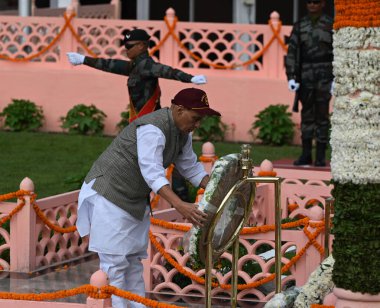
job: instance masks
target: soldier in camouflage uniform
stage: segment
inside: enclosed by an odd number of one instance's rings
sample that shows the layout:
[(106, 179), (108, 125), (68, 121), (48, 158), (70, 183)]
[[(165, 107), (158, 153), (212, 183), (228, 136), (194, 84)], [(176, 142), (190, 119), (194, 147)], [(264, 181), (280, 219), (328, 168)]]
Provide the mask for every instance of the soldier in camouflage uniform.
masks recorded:
[(333, 57), (332, 34), (333, 19), (322, 12), (325, 5), (325, 0), (307, 0), (307, 8), (309, 14), (294, 24), (289, 43), (287, 56), (285, 62), (287, 76), (289, 83), (289, 89), (292, 91), (298, 91), (297, 95), (302, 104), (301, 119), (302, 146), (303, 148), (302, 154), (294, 163), (294, 165), (308, 165), (312, 163), (312, 141), (315, 136), (317, 144), (315, 166), (326, 166), (325, 155), (328, 139), (328, 132), (330, 124), (329, 119), (329, 102), (331, 98), (331, 87), (333, 79), (332, 66)]
[(127, 84), (130, 98), (130, 122), (136, 118), (161, 108), (160, 103), (160, 91), (158, 78), (163, 78), (177, 80), (187, 83), (202, 84), (206, 83), (206, 78), (202, 75), (193, 76), (182, 71), (156, 62), (149, 56), (148, 49), (150, 36), (143, 29), (136, 29), (126, 33), (124, 37), (124, 45), (127, 51), (127, 56), (131, 61), (86, 57), (80, 54), (71, 52), (67, 53), (68, 58), (71, 64), (76, 65), (84, 64), (103, 71), (126, 76), (129, 76)]

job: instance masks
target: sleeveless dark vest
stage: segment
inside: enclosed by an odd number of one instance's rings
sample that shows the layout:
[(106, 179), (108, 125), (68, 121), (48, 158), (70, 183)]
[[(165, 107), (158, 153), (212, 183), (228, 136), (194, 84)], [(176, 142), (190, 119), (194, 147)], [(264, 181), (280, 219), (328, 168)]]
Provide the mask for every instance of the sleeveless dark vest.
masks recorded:
[(86, 177), (84, 182), (89, 183), (91, 180), (96, 179), (92, 187), (96, 191), (105, 198), (124, 210), (137, 219), (142, 220), (151, 190), (145, 181), (142, 175), (138, 164), (137, 151), (136, 130), (138, 126), (149, 124), (154, 125), (162, 131), (166, 139), (163, 155), (163, 167), (166, 168), (175, 161), (189, 137), (189, 134), (182, 134), (175, 125), (173, 119), (171, 109), (164, 108), (144, 116), (135, 120), (121, 132), (95, 162)]

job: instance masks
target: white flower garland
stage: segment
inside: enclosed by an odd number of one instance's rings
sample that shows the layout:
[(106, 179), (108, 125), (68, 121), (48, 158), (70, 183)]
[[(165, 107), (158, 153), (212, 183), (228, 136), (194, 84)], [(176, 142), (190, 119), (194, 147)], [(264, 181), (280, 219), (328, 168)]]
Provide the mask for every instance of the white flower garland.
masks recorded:
[(380, 93), (380, 50), (349, 50), (341, 48), (336, 48), (334, 51), (334, 69), (333, 69), (335, 78), (334, 93), (337, 96), (354, 93), (359, 89), (363, 91), (367, 91), (373, 93)]
[[(212, 172), (207, 186), (205, 190), (202, 198), (198, 205), (200, 210), (204, 212), (215, 213), (217, 210), (217, 206), (210, 203), (211, 200), (214, 193), (217, 189), (220, 182), (223, 177), (226, 166), (232, 161), (236, 161), (240, 159), (241, 155), (239, 154), (229, 154), (218, 159), (213, 166)], [(188, 233), (185, 234), (184, 239), (184, 245), (185, 251), (189, 251), (190, 260), (194, 262), (198, 262), (199, 260), (198, 242), (201, 234), (201, 228), (193, 226)], [(229, 207), (229, 210), (223, 212), (224, 218), (223, 217), (220, 219), (229, 219), (233, 213), (233, 209)], [(223, 230), (218, 230), (216, 227), (215, 232), (217, 235), (218, 231), (223, 232)]]
[(280, 293), (275, 294), (274, 297), (272, 297), (270, 301), (269, 301), (265, 304), (264, 308), (289, 308), (293, 307), (295, 299), (296, 299), (299, 294), (300, 290), (300, 288), (296, 287), (292, 287)]
[(334, 284), (332, 280), (332, 273), (334, 262), (333, 256), (328, 256), (320, 265), (310, 276), (307, 283), (302, 287), (299, 294), (296, 299), (294, 303), (294, 308), (309, 308), (313, 304), (319, 304), (323, 303), (323, 299), (330, 293), (334, 287)]
[(380, 183), (380, 81), (380, 50), (375, 48), (380, 48), (380, 28), (360, 28), (346, 27), (334, 32), (334, 70), (335, 80), (334, 93), (336, 97), (334, 104), (334, 110), (331, 119), (333, 126), (331, 137), (332, 154), (331, 163), (333, 180), (344, 183), (351, 182), (357, 184)]
[(334, 49), (342, 48), (346, 49), (375, 48), (380, 48), (380, 28), (377, 27), (365, 28), (345, 27), (338, 30), (339, 31), (334, 31), (334, 36), (333, 45)]

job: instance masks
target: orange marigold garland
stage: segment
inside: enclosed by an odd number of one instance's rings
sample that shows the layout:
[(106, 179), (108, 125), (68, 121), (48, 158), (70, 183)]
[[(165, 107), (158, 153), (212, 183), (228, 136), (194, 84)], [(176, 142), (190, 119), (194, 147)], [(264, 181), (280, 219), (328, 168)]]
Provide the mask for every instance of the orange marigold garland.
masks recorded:
[(76, 226), (70, 226), (66, 228), (60, 227), (60, 226), (49, 221), (49, 220), (44, 214), (40, 208), (35, 204), (33, 202), (33, 208), (35, 211), (38, 217), (51, 229), (57, 232), (62, 233), (69, 233), (74, 232), (77, 230)]
[(53, 38), (51, 42), (46, 46), (44, 47), (35, 54), (22, 58), (10, 58), (9, 56), (5, 55), (0, 55), (0, 59), (9, 60), (7, 61), (16, 62), (26, 62), (34, 59), (40, 56), (52, 48), (56, 43), (62, 36), (68, 27), (71, 26), (71, 21), (75, 14), (70, 14), (72, 15), (68, 16), (67, 17), (65, 13), (65, 23), (60, 31), (57, 36)]
[(334, 29), (339, 29), (345, 27), (354, 27), (358, 28), (363, 27), (367, 28), (370, 27), (380, 27), (380, 20), (378, 17), (380, 13), (380, 7), (378, 2), (371, 0), (335, 0), (335, 9), (336, 11), (334, 23)]
[(274, 171), (259, 171), (258, 174), (259, 177), (274, 177), (278, 174)]
[(218, 161), (218, 156), (215, 156), (209, 157), (201, 155), (199, 158), (199, 161), (206, 163), (207, 163), (211, 162), (212, 163), (216, 161), (217, 159)]
[(16, 192), (7, 193), (7, 194), (0, 195), (0, 202), (3, 201), (5, 201), (11, 199), (18, 198), (22, 196), (29, 195), (31, 195), (30, 191), (20, 190)]
[[(309, 223), (310, 218), (305, 218), (298, 221), (282, 224), (282, 228), (292, 228), (296, 226), (304, 225), (304, 230), (309, 226), (317, 229), (313, 234), (309, 231), (305, 232), (305, 233), (309, 240), (305, 247), (300, 250), (287, 264), (282, 267), (281, 272), (282, 273), (289, 271), (292, 266), (302, 257), (310, 246), (318, 244), (315, 240), (323, 230), (324, 226), (324, 222), (313, 223)], [(180, 273), (188, 277), (199, 284), (205, 284), (204, 278), (197, 276), (176, 262), (170, 254), (165, 251), (164, 247), (161, 246), (151, 231), (149, 231), (149, 236), (151, 241), (154, 246), (175, 269)], [(271, 274), (260, 280), (247, 284), (238, 284), (238, 290), (243, 290), (257, 287), (270, 281), (275, 278), (275, 274)], [(244, 228), (240, 234), (249, 233), (269, 232), (274, 230), (274, 226), (262, 226), (260, 227)], [(226, 284), (221, 284), (215, 282), (211, 283), (213, 287), (220, 287), (223, 289), (230, 289), (232, 285)], [(323, 253), (323, 248), (319, 249), (316, 247), (322, 255)], [(245, 233), (244, 229), (247, 229)]]

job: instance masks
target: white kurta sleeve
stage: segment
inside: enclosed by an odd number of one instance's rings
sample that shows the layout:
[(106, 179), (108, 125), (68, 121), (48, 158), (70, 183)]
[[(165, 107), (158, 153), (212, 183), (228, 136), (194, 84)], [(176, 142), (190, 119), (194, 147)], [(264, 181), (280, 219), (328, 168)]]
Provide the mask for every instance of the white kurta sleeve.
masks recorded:
[(157, 193), (161, 187), (170, 184), (165, 175), (165, 170), (163, 166), (163, 155), (166, 139), (164, 135), (160, 129), (150, 124), (139, 126), (136, 131), (137, 139), (137, 143), (138, 163), (143, 177), (148, 185), (153, 191), (155, 193)]
[(208, 174), (201, 163), (197, 161), (197, 157), (193, 150), (192, 145), (192, 137), (190, 133), (188, 139), (182, 150), (182, 153), (180, 154), (175, 162), (176, 167), (183, 176), (190, 181), (193, 186), (198, 187), (203, 178)]

